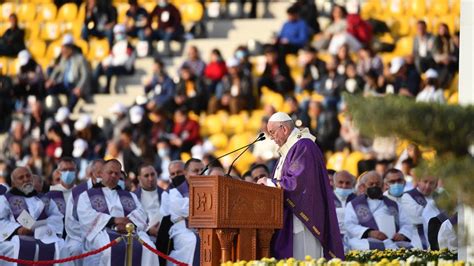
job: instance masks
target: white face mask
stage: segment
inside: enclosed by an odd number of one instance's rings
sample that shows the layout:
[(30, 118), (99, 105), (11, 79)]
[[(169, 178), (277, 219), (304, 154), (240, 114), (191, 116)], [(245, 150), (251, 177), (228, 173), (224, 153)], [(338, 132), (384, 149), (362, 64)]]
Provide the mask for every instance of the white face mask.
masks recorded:
[(161, 158), (168, 157), (169, 155), (169, 150), (167, 149), (159, 149), (158, 152), (158, 156)]

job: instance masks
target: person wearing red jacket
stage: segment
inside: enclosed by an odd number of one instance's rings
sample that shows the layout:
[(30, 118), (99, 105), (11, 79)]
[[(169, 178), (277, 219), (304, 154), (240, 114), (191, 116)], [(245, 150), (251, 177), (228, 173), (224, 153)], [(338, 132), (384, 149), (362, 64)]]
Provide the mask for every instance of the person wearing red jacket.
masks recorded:
[(186, 109), (182, 107), (176, 110), (174, 114), (174, 124), (171, 137), (170, 138), (170, 143), (172, 147), (172, 155), (173, 159), (179, 158), (180, 153), (185, 152), (190, 152), (192, 147), (197, 144), (201, 142), (200, 133), (199, 123), (193, 120), (188, 117)]
[(204, 73), (205, 81), (208, 87), (209, 92), (216, 95), (219, 99), (222, 95), (222, 88), (221, 82), (223, 77), (228, 73), (226, 64), (222, 56), (220, 51), (217, 49), (213, 49), (211, 52), (209, 64), (205, 67)]

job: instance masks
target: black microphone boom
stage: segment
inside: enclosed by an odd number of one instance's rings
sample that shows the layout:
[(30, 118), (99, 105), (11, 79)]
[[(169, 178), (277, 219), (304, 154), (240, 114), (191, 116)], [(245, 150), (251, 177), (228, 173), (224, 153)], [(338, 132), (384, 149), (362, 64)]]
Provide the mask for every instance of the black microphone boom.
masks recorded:
[[(214, 159), (205, 166), (205, 167), (200, 174), (201, 175), (202, 175), (208, 170), (210, 165), (211, 165), (215, 162), (224, 157), (241, 150), (244, 149), (245, 149), (244, 153), (251, 145), (253, 145), (255, 142), (260, 141), (265, 139), (264, 132), (260, 133), (258, 137), (252, 142), (235, 150), (229, 152)], [(233, 161), (232, 164), (234, 163)], [(240, 155), (239, 156), (240, 158)]]
[(244, 151), (243, 151), (234, 159), (229, 167), (228, 171), (226, 175), (229, 176), (230, 176), (230, 173), (234, 164), (249, 148), (255, 143), (259, 141), (265, 140), (266, 138), (263, 132), (261, 133), (260, 133), (257, 139), (248, 145), (246, 147)]

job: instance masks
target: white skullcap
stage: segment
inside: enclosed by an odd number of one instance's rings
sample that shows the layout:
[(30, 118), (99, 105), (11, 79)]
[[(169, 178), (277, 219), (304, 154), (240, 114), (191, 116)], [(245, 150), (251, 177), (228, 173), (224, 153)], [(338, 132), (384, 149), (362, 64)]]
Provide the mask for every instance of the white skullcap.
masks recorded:
[(124, 114), (128, 111), (127, 110), (124, 104), (120, 103), (116, 103), (109, 109), (110, 113), (117, 114), (115, 113)]
[(73, 157), (78, 158), (82, 156), (84, 152), (88, 149), (88, 145), (86, 141), (82, 139), (76, 139), (73, 144), (74, 148), (72, 153)]
[(143, 118), (144, 114), (144, 110), (141, 106), (135, 105), (137, 106), (134, 106), (129, 110), (130, 120), (132, 124), (137, 124), (141, 122)]
[(56, 122), (61, 123), (63, 122), (69, 117), (70, 113), (69, 109), (66, 107), (62, 107), (60, 108), (59, 108), (55, 116), (55, 118)]
[(20, 66), (23, 66), (27, 64), (31, 57), (30, 53), (26, 50), (23, 50), (18, 53), (18, 62)]
[(82, 114), (76, 122), (75, 121), (74, 127), (76, 131), (80, 131), (83, 130), (92, 124), (92, 120), (90, 116), (91, 115), (86, 114)]
[(278, 113), (274, 113), (269, 119), (268, 122), (281, 122), (292, 121), (291, 117), (287, 114), (283, 112), (276, 112)]
[(431, 79), (437, 79), (438, 77), (438, 72), (435, 70), (431, 68), (429, 69), (425, 72), (425, 74), (426, 78)]

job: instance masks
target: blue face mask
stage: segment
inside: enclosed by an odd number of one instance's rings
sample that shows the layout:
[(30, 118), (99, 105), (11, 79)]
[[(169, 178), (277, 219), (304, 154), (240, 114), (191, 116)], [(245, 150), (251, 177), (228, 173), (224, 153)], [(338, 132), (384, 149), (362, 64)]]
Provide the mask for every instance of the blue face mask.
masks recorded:
[(347, 189), (339, 188), (335, 188), (334, 192), (340, 197), (343, 198), (347, 198), (352, 192), (353, 194), (353, 189), (351, 188)]
[(405, 185), (400, 183), (394, 183), (396, 184), (391, 184), (389, 187), (389, 194), (395, 197), (399, 197), (403, 194), (404, 188)]
[(247, 54), (243, 51), (241, 50), (238, 50), (237, 52), (236, 50), (235, 57), (240, 60), (244, 58), (246, 55)]
[(60, 177), (64, 184), (65, 183), (67, 185), (72, 185), (76, 178), (76, 175), (74, 171), (62, 171)]
[(118, 182), (118, 186), (121, 187), (122, 190), (125, 190), (125, 184), (124, 180), (119, 180)]

